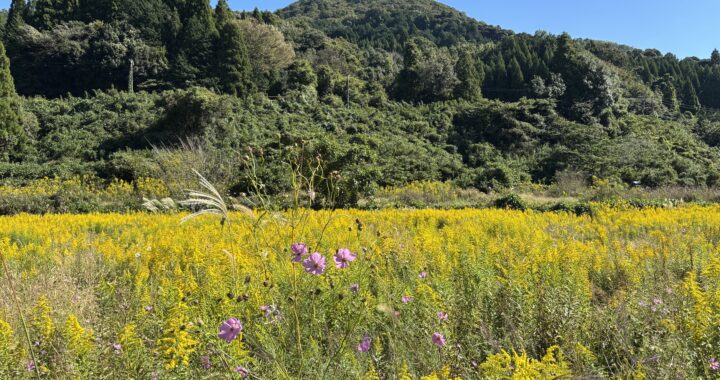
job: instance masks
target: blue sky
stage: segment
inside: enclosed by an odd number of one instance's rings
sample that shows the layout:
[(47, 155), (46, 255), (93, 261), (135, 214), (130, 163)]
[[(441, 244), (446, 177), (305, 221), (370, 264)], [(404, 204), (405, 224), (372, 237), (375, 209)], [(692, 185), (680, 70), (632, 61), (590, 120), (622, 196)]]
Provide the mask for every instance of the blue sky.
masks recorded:
[[(519, 32), (533, 33), (541, 29), (556, 34), (566, 31), (576, 38), (580, 37), (612, 41), (640, 48), (656, 48), (664, 52), (672, 52), (682, 58), (688, 56), (708, 57), (713, 48), (720, 47), (720, 1), (714, 0), (512, 0), (441, 0), (447, 4), (463, 11), (479, 20)], [(256, 7), (273, 10), (286, 6), (292, 2), (288, 0), (229, 0), (233, 9), (252, 9)], [(7, 8), (11, 0), (0, 0), (0, 8)]]

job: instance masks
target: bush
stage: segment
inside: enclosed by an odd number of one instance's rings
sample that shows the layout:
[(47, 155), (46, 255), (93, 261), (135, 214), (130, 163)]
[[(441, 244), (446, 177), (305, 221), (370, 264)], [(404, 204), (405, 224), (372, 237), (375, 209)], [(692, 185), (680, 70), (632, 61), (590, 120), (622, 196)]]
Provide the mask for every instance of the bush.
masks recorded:
[(495, 200), (494, 205), (497, 208), (524, 211), (528, 209), (528, 205), (519, 195), (515, 194), (512, 194), (499, 198)]

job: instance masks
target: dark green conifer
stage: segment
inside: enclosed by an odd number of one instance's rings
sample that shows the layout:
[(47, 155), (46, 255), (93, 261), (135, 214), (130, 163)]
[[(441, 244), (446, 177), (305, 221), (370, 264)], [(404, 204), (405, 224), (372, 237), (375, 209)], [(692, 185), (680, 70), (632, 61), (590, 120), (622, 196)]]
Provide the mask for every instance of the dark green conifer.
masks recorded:
[(252, 73), (245, 41), (240, 27), (236, 21), (232, 20), (225, 20), (221, 25), (220, 34), (218, 42), (218, 78), (220, 82), (220, 86), (224, 92), (232, 95), (244, 97), (251, 93), (253, 88)]
[(10, 70), (10, 63), (5, 51), (4, 45), (0, 41), (0, 161), (7, 161), (13, 159), (13, 157), (22, 151), (22, 146), (26, 141), (26, 139), (17, 110), (17, 98), (13, 80)]
[(460, 56), (456, 64), (455, 69), (459, 82), (455, 89), (455, 96), (462, 99), (471, 100), (476, 100), (481, 97), (481, 87), (483, 79), (478, 72), (476, 65), (469, 52), (463, 52)]

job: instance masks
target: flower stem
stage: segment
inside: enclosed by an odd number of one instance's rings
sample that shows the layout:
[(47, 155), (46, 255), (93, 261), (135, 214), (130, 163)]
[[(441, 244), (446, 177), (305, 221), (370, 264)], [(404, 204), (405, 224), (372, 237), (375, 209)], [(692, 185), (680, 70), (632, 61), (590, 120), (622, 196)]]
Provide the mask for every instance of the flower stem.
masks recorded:
[(41, 376), (39, 369), (39, 363), (38, 363), (32, 346), (32, 342), (25, 318), (19, 303), (19, 299), (17, 296), (10, 272), (5, 259), (5, 255), (0, 251), (0, 260), (2, 263), (3, 269), (8, 280), (10, 290), (12, 295), (13, 301), (16, 307), (19, 314), (31, 356), (35, 373), (35, 374), (39, 380)]
[(293, 297), (293, 311), (295, 323), (296, 337), (296, 342), (299, 358), (300, 356), (300, 363), (298, 371), (298, 378), (301, 378), (304, 361), (303, 358), (303, 351), (302, 349), (300, 323), (298, 309), (298, 296), (297, 275), (295, 265), (292, 265), (293, 281), (294, 296)]

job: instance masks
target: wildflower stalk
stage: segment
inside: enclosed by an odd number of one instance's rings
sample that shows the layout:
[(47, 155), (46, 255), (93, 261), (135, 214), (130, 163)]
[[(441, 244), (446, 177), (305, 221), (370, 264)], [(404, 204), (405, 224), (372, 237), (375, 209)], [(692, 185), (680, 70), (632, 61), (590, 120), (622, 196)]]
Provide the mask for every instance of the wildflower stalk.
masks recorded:
[(15, 290), (14, 284), (8, 267), (6, 262), (4, 253), (0, 251), (0, 260), (2, 263), (3, 269), (7, 278), (11, 294), (12, 294), (13, 301), (20, 317), (24, 332), (28, 345), (29, 350), (33, 361), (34, 372), (39, 380), (41, 376), (39, 369), (39, 364), (37, 360), (32, 346), (32, 342), (29, 331), (24, 315), (20, 306), (19, 299)]
[(299, 296), (297, 282), (297, 274), (296, 270), (295, 265), (292, 265), (293, 281), (294, 294), (293, 299), (293, 309), (294, 319), (296, 334), (296, 344), (298, 352), (300, 359), (300, 364), (298, 370), (298, 378), (301, 378), (303, 367), (304, 361), (303, 356), (303, 352), (301, 338), (301, 326), (299, 318), (298, 307), (298, 300)]
[(340, 352), (341, 352), (350, 336), (355, 330), (355, 329), (360, 322), (363, 316), (360, 312), (350, 328), (346, 332), (343, 337), (338, 346), (333, 353), (328, 359), (324, 368), (322, 372), (322, 379), (326, 379), (328, 369), (330, 365), (335, 359)]
[[(299, 357), (300, 359), (297, 377), (300, 378), (302, 375), (303, 366), (304, 362), (301, 335), (301, 324), (299, 318), (298, 304), (299, 294), (297, 280), (297, 274), (295, 265), (292, 265), (293, 283), (293, 290), (294, 294), (293, 299), (293, 311), (296, 336), (296, 344)], [(293, 198), (294, 204), (291, 213), (291, 241), (294, 241), (295, 237), (295, 232), (297, 223), (296, 214), (300, 204), (299, 196), (301, 184), (298, 184), (298, 177), (303, 178), (299, 167), (297, 171), (293, 170), (292, 180), (293, 192)]]

